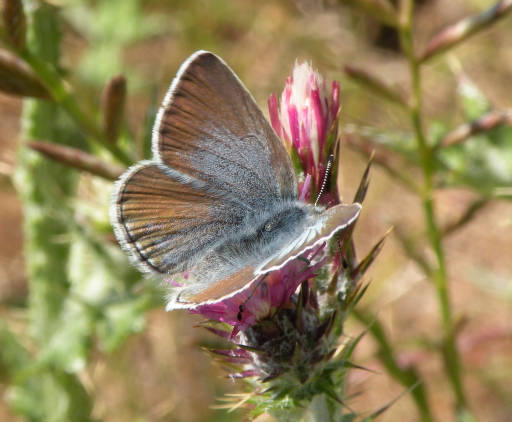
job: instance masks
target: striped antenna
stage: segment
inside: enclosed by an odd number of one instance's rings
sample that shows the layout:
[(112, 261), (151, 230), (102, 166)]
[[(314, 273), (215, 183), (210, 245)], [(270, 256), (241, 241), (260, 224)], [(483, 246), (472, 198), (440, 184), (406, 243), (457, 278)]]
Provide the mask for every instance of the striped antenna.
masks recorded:
[(316, 207), (320, 199), (324, 192), (329, 176), (330, 170), (332, 166), (334, 158), (335, 157), (331, 154), (328, 159), (327, 165), (322, 184), (314, 204)]

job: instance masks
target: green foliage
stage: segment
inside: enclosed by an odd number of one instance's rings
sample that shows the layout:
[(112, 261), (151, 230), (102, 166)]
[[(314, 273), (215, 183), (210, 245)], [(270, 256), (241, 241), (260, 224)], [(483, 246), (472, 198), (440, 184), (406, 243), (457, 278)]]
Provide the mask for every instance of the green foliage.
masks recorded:
[[(114, 351), (129, 335), (141, 330), (144, 322), (144, 313), (152, 303), (149, 296), (144, 294), (135, 295), (130, 291), (141, 279), (140, 274), (126, 264), (126, 257), (113, 245), (109, 246), (97, 240), (98, 234), (75, 222), (77, 213), (85, 211), (75, 200), (79, 177), (76, 171), (43, 157), (22, 145), (19, 152), (19, 165), (15, 180), (24, 205), (24, 226), (27, 270), (29, 282), (28, 323), (28, 335), (25, 341), (33, 344), (30, 354), (6, 327), (1, 327), (2, 351), (0, 364), (2, 371), (11, 381), (7, 396), (12, 408), (31, 421), (89, 421), (93, 402), (77, 374), (87, 366), (89, 355), (97, 337), (99, 347), (106, 352)], [(58, 104), (39, 100), (25, 100), (23, 115), (24, 139), (41, 139), (86, 149), (85, 141), (80, 131)], [(28, 37), (28, 47), (34, 55), (58, 68), (60, 38), (59, 21), (53, 7), (42, 3), (32, 9)], [(108, 191), (104, 185), (97, 186), (105, 193), (100, 215), (90, 213), (87, 220), (93, 228), (107, 225)]]
[[(64, 9), (65, 15), (70, 23), (78, 30), (83, 37), (89, 41), (90, 45), (83, 57), (79, 70), (81, 77), (85, 80), (95, 84), (102, 85), (106, 79), (124, 70), (125, 65), (122, 57), (123, 53), (123, 48), (145, 38), (161, 34), (166, 28), (166, 22), (157, 15), (141, 14), (141, 0), (102, 0), (92, 3), (79, 0), (70, 0), (68, 7)], [(136, 77), (131, 82), (131, 87), (141, 84)]]
[[(461, 186), (473, 189), (487, 196), (492, 196), (496, 188), (505, 187), (512, 185), (512, 126), (502, 125), (472, 136), (463, 142), (440, 150), (438, 156), (441, 163), (440, 179), (441, 183), (450, 186)], [(459, 83), (458, 93), (464, 118), (473, 121), (480, 118), (491, 109), (491, 104), (482, 91), (467, 77), (462, 77)]]
[[(70, 241), (67, 220), (72, 211), (71, 199), (78, 179), (73, 171), (43, 158), (21, 146), (17, 184), (23, 199), (25, 212), (25, 226), (26, 256), (30, 286), (29, 309), (29, 334), (39, 350), (39, 354), (12, 368), (15, 381), (9, 391), (9, 400), (14, 409), (32, 421), (78, 421), (87, 420), (91, 404), (88, 396), (74, 372), (85, 365), (86, 336), (90, 322), (80, 308), (69, 296), (71, 283), (66, 266), (70, 252)], [(38, 100), (26, 100), (24, 111), (24, 138), (29, 139), (51, 139), (55, 142), (65, 144), (80, 142), (81, 135), (56, 105)], [(58, 66), (60, 35), (53, 8), (44, 4), (34, 9), (28, 35), (28, 47), (42, 59)]]
[(466, 120), (473, 120), (478, 118), (485, 113), (490, 110), (491, 106), (490, 103), (481, 90), (466, 76), (461, 76), (458, 85), (458, 93), (462, 111)]

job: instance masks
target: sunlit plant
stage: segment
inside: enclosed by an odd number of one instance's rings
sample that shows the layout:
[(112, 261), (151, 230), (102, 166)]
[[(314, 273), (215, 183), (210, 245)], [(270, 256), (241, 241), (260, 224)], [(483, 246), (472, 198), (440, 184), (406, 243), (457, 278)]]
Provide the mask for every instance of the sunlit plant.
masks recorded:
[[(94, 400), (82, 377), (95, 347), (108, 354), (123, 344), (128, 336), (142, 329), (145, 311), (161, 304), (161, 292), (144, 283), (112, 243), (110, 229), (95, 211), (76, 205), (80, 180), (75, 170), (107, 180), (94, 192), (103, 192), (148, 146), (147, 140), (155, 113), (150, 109), (141, 148), (135, 148), (135, 138), (123, 122), (127, 91), (124, 76), (116, 76), (107, 81), (97, 110), (77, 94), (60, 62), (61, 18), (57, 12), (62, 2), (2, 0), (0, 31), (0, 91), (24, 97), (21, 147), (13, 180), (23, 201), (25, 246), (29, 296), (27, 302), (15, 307), (15, 323), (0, 324), (0, 367), (10, 407), (29, 421), (92, 421)], [(421, 49), (414, 35), (414, 1), (362, 0), (342, 0), (397, 32), (401, 51), (410, 73), (411, 86), (408, 94), (388, 85), (374, 73), (353, 65), (345, 67), (346, 75), (367, 90), (386, 99), (407, 113), (412, 126), (410, 133), (385, 131), (369, 127), (339, 127), (341, 102), (338, 82), (329, 83), (307, 63), (297, 64), (286, 82), (281, 96), (272, 95), (268, 102), (271, 125), (285, 144), (297, 171), (302, 201), (328, 207), (341, 202), (337, 186), (338, 171), (343, 162), (343, 145), (363, 153), (419, 198), (423, 207), (426, 237), (414, 238), (397, 227), (396, 234), (405, 251), (432, 281), (437, 294), (442, 331), (428, 345), (436, 345), (453, 392), (454, 413), (460, 421), (472, 421), (471, 404), (466, 395), (461, 355), (457, 346), (458, 324), (452, 309), (443, 239), (469, 223), (475, 215), (495, 198), (510, 197), (512, 166), (512, 115), (509, 109), (493, 109), (481, 91), (461, 72), (457, 76), (463, 115), (468, 121), (455, 128), (426, 120), (423, 110), (422, 77), (426, 64), (511, 13), (512, 0), (501, 0), (488, 9), (445, 28)], [(383, 239), (361, 260), (356, 259), (351, 226), (327, 244), (268, 276), (265, 283), (219, 303), (206, 305), (193, 311), (206, 319), (201, 325), (223, 339), (225, 347), (209, 350), (229, 367), (229, 377), (244, 379), (244, 392), (225, 398), (227, 408), (247, 407), (253, 416), (266, 411), (281, 420), (322, 420), (351, 421), (356, 417), (345, 394), (346, 372), (357, 366), (350, 360), (358, 340), (344, 334), (344, 324), (349, 313), (365, 324), (378, 346), (378, 356), (387, 372), (410, 392), (422, 422), (435, 421), (434, 403), (429, 400), (427, 385), (414, 366), (401, 366), (397, 350), (373, 310), (353, 308), (366, 290), (361, 278), (383, 245)], [(102, 80), (103, 68), (118, 67), (123, 46), (139, 35), (155, 33), (155, 21), (139, 21), (138, 1), (100, 2), (105, 24), (115, 29), (124, 24), (114, 37), (103, 35), (76, 14), (70, 18), (100, 46), (84, 60), (95, 81)], [(443, 227), (438, 221), (434, 198), (436, 190), (449, 185), (473, 190), (478, 196), (457, 219)], [(368, 185), (368, 167), (354, 196), (354, 202), (363, 203)], [(399, 166), (400, 159), (420, 170), (422, 178), (413, 177)], [(111, 18), (122, 7), (123, 21)], [(384, 408), (367, 417), (377, 417)], [(112, 61), (96, 60), (108, 56)]]

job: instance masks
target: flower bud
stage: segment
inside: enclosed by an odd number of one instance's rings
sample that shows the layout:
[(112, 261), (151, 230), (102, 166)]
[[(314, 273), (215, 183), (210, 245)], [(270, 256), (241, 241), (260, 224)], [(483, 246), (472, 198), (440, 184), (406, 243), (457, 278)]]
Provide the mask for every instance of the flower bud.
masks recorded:
[(326, 84), (322, 76), (306, 63), (296, 64), (292, 76), (288, 77), (285, 88), (281, 96), (279, 110), (276, 96), (272, 95), (268, 102), (272, 126), (277, 133), (285, 143), (289, 151), (293, 149), (297, 152), (302, 169), (305, 174), (311, 174), (316, 190), (320, 188), (323, 179), (328, 158), (331, 152), (333, 141), (329, 142), (329, 138), (335, 126), (340, 107), (339, 100), (339, 86), (338, 82), (333, 82), (330, 90), (327, 89)]

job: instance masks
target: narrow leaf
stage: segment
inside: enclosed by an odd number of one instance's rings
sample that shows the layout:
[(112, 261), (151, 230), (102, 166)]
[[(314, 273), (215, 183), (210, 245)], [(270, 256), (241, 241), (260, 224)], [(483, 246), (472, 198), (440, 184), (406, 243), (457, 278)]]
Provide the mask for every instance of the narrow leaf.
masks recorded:
[(439, 54), (452, 48), (476, 33), (488, 27), (499, 19), (503, 17), (512, 10), (512, 0), (501, 0), (493, 6), (481, 13), (466, 18), (446, 28), (433, 38), (428, 44), (420, 58), (420, 62), (424, 62)]
[(375, 76), (362, 69), (347, 65), (344, 69), (345, 72), (350, 78), (369, 89), (370, 91), (375, 93), (396, 104), (406, 108), (409, 106), (403, 93)]
[(39, 152), (47, 157), (73, 168), (79, 169), (104, 178), (110, 180), (116, 180), (122, 174), (125, 169), (105, 162), (90, 154), (76, 148), (56, 144), (48, 142), (42, 142), (32, 141), (27, 143), (30, 148)]
[(380, 252), (384, 244), (386, 238), (394, 228), (390, 228), (383, 236), (374, 246), (365, 258), (361, 260), (361, 261), (355, 270), (352, 272), (351, 277), (354, 278), (362, 276), (373, 262)]
[(51, 100), (51, 95), (45, 86), (39, 78), (26, 63), (14, 55), (5, 50), (0, 50), (0, 90), (8, 94), (29, 97), (34, 97), (49, 100)]
[(446, 147), (463, 142), (472, 136), (484, 132), (489, 131), (501, 125), (508, 125), (512, 126), (512, 110), (496, 110), (490, 112), (471, 122), (465, 123), (456, 128), (444, 136), (441, 140), (439, 145), (442, 147)]

